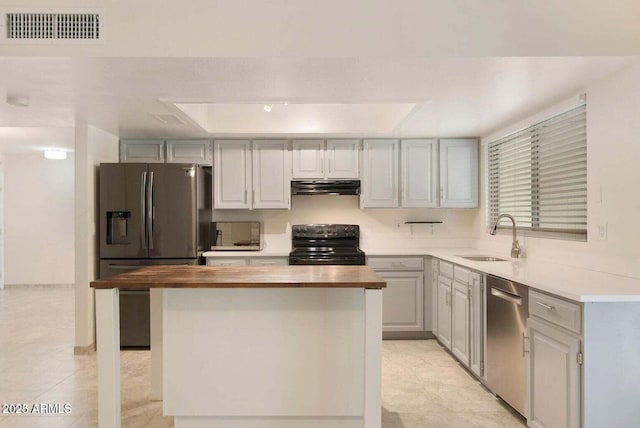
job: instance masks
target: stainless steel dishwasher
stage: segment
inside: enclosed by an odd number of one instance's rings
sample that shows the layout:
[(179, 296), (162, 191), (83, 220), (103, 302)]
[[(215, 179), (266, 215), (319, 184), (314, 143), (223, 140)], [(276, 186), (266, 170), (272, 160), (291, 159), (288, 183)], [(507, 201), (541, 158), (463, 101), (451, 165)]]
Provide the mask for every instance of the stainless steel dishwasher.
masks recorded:
[(487, 299), (487, 345), (486, 378), (489, 388), (522, 415), (526, 417), (526, 400), (527, 396), (526, 385), (526, 354), (527, 350), (526, 337), (526, 321), (528, 317), (528, 287), (524, 285), (493, 276), (488, 274), (486, 287)]

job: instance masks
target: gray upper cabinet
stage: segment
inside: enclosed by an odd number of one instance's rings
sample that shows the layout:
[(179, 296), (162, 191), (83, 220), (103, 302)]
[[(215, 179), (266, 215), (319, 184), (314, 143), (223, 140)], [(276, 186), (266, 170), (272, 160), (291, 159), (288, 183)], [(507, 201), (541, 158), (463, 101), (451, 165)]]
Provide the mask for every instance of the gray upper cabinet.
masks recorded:
[(440, 139), (439, 143), (440, 163), (440, 207), (447, 208), (478, 208), (478, 139)]
[(139, 163), (164, 163), (165, 159), (164, 140), (120, 140), (120, 162)]
[(359, 179), (359, 157), (360, 141), (356, 139), (331, 139), (327, 140), (317, 139), (309, 140), (292, 140), (292, 147), (293, 156), (292, 173), (293, 179)]
[(205, 165), (212, 165), (212, 145), (210, 140), (120, 140), (120, 162), (127, 163), (193, 163)]
[(360, 204), (361, 208), (375, 208), (398, 207), (399, 203), (399, 196), (398, 192), (399, 180), (398, 168), (399, 164), (399, 140), (395, 139), (373, 139), (363, 141), (362, 168), (362, 191)]
[(168, 140), (165, 142), (166, 146), (166, 163), (195, 163), (205, 165), (212, 165), (212, 146), (210, 140)]
[(437, 193), (438, 171), (437, 155), (438, 151), (438, 144), (436, 139), (412, 139), (412, 140), (401, 140), (401, 169), (401, 207), (438, 207), (438, 202)]
[(400, 141), (393, 139), (367, 139), (363, 140), (362, 165), (362, 187), (361, 208), (418, 207), (467, 208), (477, 208), (479, 191), (478, 168), (478, 140), (469, 138), (463, 139), (404, 139)]

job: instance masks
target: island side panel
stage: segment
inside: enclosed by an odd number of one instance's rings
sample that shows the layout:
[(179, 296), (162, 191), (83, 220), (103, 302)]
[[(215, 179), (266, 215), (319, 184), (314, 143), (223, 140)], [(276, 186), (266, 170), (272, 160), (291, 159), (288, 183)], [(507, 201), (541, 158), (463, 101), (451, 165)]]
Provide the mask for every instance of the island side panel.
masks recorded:
[(242, 288), (220, 288), (216, 289), (166, 289), (164, 297), (164, 411), (167, 415), (195, 417), (202, 416), (234, 417), (251, 416), (278, 417), (334, 417), (359, 418), (362, 425), (364, 409), (365, 337), (365, 290), (361, 288)]
[(382, 404), (381, 400), (382, 382), (382, 289), (367, 289), (365, 292), (365, 309), (366, 313), (365, 326), (366, 330), (365, 337), (365, 414), (364, 416), (365, 428), (380, 428), (382, 417)]
[(162, 339), (163, 321), (162, 317), (163, 309), (163, 297), (164, 289), (154, 288), (150, 290), (150, 343), (151, 365), (151, 383), (149, 396), (150, 400), (158, 401), (162, 400), (162, 386), (163, 382), (162, 375), (163, 354)]
[(121, 400), (120, 377), (120, 336), (119, 313), (119, 289), (99, 289), (95, 291), (96, 305), (96, 333), (98, 389), (98, 427), (103, 428), (119, 428), (121, 424)]
[(584, 325), (583, 404), (583, 428), (618, 427), (638, 426), (640, 419), (640, 371), (639, 367), (640, 355), (640, 302), (590, 302), (584, 304)]

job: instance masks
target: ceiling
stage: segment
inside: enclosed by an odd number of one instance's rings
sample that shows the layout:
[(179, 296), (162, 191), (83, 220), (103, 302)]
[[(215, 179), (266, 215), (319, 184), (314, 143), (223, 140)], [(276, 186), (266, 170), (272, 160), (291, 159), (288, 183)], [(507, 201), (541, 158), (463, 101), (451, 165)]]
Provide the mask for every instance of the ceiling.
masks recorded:
[[(637, 57), (540, 57), (472, 58), (292, 59), (144, 58), (0, 57), (0, 96), (25, 96), (29, 98), (29, 107), (16, 107), (0, 102), (0, 150), (7, 152), (55, 147), (73, 148), (73, 128), (78, 118), (119, 137), (186, 137), (312, 135), (359, 136), (484, 136), (556, 102), (581, 92), (592, 83), (637, 61)], [(264, 104), (272, 105), (271, 113), (264, 110)]]

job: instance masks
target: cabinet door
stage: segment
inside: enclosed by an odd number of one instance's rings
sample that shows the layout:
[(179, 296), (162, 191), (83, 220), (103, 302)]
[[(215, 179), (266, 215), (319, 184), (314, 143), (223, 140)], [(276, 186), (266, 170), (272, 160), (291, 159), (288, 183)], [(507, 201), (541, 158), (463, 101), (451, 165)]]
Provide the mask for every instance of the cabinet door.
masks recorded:
[(135, 163), (161, 163), (165, 162), (165, 143), (161, 140), (120, 140), (120, 162)]
[(383, 331), (394, 332), (423, 331), (423, 271), (420, 272), (376, 272), (379, 276), (386, 280), (387, 286), (383, 291)]
[(325, 166), (326, 178), (335, 179), (355, 179), (359, 178), (359, 151), (360, 145), (359, 140), (353, 139), (341, 139), (337, 140), (326, 140)]
[(469, 318), (469, 286), (454, 280), (453, 287), (453, 296), (451, 300), (452, 304), (452, 335), (451, 348), (452, 352), (464, 365), (469, 366), (469, 345), (470, 347), (469, 332), (470, 325)]
[(320, 179), (324, 178), (324, 159), (325, 153), (324, 144), (324, 140), (294, 140), (292, 143), (292, 175), (294, 179)]
[(398, 188), (398, 179), (399, 141), (394, 139), (382, 139), (378, 140), (364, 140), (363, 144), (362, 183), (361, 208), (369, 208), (398, 207), (399, 203)]
[(471, 300), (470, 298), (470, 351), (469, 358), (470, 362), (469, 366), (472, 372), (479, 377), (483, 377), (483, 333), (484, 329), (483, 324), (483, 303), (484, 299), (482, 275), (473, 271), (470, 275)]
[(422, 139), (418, 140), (401, 140), (401, 205), (404, 207), (436, 207), (438, 203), (437, 192), (437, 172), (438, 168), (437, 155), (437, 141), (433, 139)]
[(288, 257), (264, 257), (253, 257), (249, 259), (249, 265), (254, 266), (281, 266), (288, 265)]
[(438, 301), (437, 314), (438, 334), (437, 336), (440, 341), (447, 349), (451, 349), (451, 302), (452, 280), (442, 276), (438, 276), (438, 286), (437, 297)]
[(528, 381), (529, 391), (529, 405), (528, 426), (536, 428), (580, 428), (580, 367), (577, 361), (577, 357), (580, 350), (580, 341), (578, 337), (551, 326), (541, 321), (528, 318), (529, 352)]
[(437, 259), (432, 259), (431, 263), (432, 267), (431, 277), (432, 291), (432, 298), (431, 302), (432, 306), (432, 333), (437, 336), (438, 330), (438, 275), (439, 263)]
[(214, 209), (247, 209), (251, 207), (250, 203), (251, 185), (251, 159), (250, 142), (247, 140), (215, 140), (214, 145)]
[(252, 207), (255, 209), (287, 209), (290, 207), (291, 181), (290, 175), (291, 167), (291, 154), (288, 149), (288, 144), (287, 140), (264, 140), (253, 142), (252, 159), (253, 169), (252, 174), (253, 178)]
[(439, 141), (440, 163), (440, 206), (455, 208), (473, 208), (478, 207), (478, 141), (474, 139), (443, 139)]
[(211, 142), (208, 140), (166, 140), (167, 163), (195, 163), (203, 165), (212, 165), (212, 157)]

